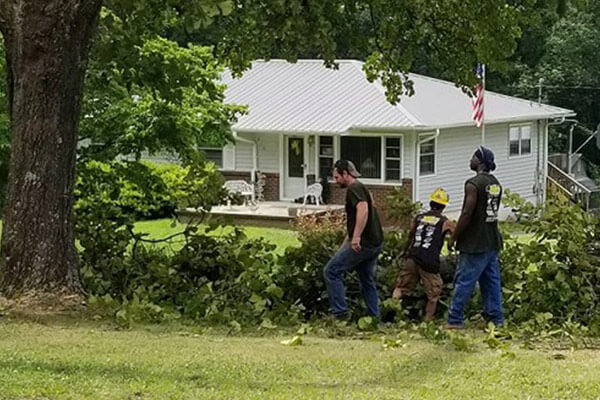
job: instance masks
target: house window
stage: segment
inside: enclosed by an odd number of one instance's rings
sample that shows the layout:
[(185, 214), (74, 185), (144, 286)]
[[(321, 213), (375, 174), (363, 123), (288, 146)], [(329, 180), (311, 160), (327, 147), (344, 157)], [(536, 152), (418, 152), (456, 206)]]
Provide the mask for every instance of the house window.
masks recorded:
[(430, 139), (421, 143), (420, 142), (419, 153), (419, 170), (420, 176), (423, 176), (435, 174), (435, 137)]
[(332, 173), (334, 160), (334, 151), (333, 136), (320, 136), (319, 139), (319, 177), (332, 177)]
[(402, 139), (395, 137), (389, 137), (385, 139), (385, 181), (394, 181), (399, 182), (401, 179), (402, 143), (401, 144)]
[(381, 179), (381, 161), (382, 153), (380, 137), (341, 137), (341, 158), (352, 161), (356, 166), (363, 178), (377, 179)]
[(206, 161), (209, 161), (214, 163), (217, 167), (222, 168), (223, 164), (223, 152), (222, 148), (199, 148), (204, 152)]
[(531, 126), (527, 125), (522, 126), (511, 126), (509, 130), (509, 156), (516, 156), (530, 154), (531, 152)]

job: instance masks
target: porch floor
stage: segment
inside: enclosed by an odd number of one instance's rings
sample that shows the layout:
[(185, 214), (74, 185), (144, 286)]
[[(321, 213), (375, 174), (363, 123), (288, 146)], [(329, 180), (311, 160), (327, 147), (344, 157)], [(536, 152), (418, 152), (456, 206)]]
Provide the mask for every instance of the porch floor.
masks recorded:
[[(209, 217), (218, 217), (231, 219), (234, 223), (238, 224), (266, 226), (289, 227), (292, 222), (300, 215), (315, 214), (323, 214), (329, 211), (341, 210), (345, 206), (336, 204), (318, 205), (304, 205), (287, 201), (266, 201), (257, 203), (255, 206), (249, 205), (214, 206), (209, 213)], [(185, 217), (193, 217), (195, 210), (191, 209), (187, 209), (179, 212), (180, 216)]]

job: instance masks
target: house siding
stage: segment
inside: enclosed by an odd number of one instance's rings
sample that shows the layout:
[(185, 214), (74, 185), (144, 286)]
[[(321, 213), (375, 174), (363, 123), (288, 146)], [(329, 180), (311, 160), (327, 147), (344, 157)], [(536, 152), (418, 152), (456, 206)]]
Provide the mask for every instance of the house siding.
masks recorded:
[(279, 173), (279, 135), (273, 134), (264, 134), (264, 135), (257, 136), (258, 149), (257, 147), (258, 167), (261, 172), (275, 173)]
[(252, 170), (253, 166), (252, 154), (252, 144), (240, 141), (237, 141), (235, 147), (235, 170), (240, 171), (248, 171)]
[[(435, 175), (419, 177), (417, 200), (427, 204), (429, 195), (436, 187), (442, 187), (450, 194), (450, 203), (447, 212), (457, 212), (461, 209), (464, 193), (464, 182), (474, 175), (469, 168), (469, 161), (474, 151), (481, 143), (481, 132), (476, 128), (467, 128), (442, 130), (437, 138)], [(502, 124), (486, 126), (485, 146), (490, 148), (495, 154), (495, 160), (497, 168), (494, 174), (505, 188), (520, 195), (530, 201), (536, 201), (536, 196), (533, 192), (533, 187), (535, 183), (535, 175), (538, 145), (537, 140), (537, 125), (534, 120), (531, 124), (531, 153), (525, 156), (509, 157), (509, 124)]]
[[(253, 134), (238, 135), (244, 139), (255, 141), (257, 144), (258, 169), (263, 172), (274, 173), (279, 173), (279, 135), (273, 134), (265, 134), (263, 135)], [(253, 167), (253, 144), (237, 140), (235, 147), (235, 170), (242, 171), (250, 171)]]
[[(403, 156), (404, 154), (403, 163), (403, 178), (413, 179), (414, 163), (414, 155), (415, 135), (411, 134), (403, 134)], [(412, 194), (412, 190), (410, 193)]]
[(227, 144), (227, 145), (223, 147), (223, 169), (226, 170), (234, 170), (235, 168), (235, 153), (236, 149), (234, 145), (232, 144)]

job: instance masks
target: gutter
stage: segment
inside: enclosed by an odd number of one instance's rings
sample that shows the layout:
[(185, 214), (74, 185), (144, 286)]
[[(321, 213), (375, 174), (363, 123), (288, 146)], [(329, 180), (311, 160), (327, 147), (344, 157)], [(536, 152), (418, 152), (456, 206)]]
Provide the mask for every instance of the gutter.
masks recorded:
[[(461, 122), (449, 124), (433, 125), (425, 125), (390, 127), (362, 126), (353, 126), (350, 130), (356, 130), (372, 132), (380, 132), (409, 130), (424, 131), (429, 131), (437, 129), (442, 129), (471, 127), (475, 127), (472, 121), (467, 122)], [(577, 114), (569, 110), (567, 112), (552, 114), (537, 115), (512, 117), (490, 120), (486, 120), (486, 125), (516, 122), (522, 122), (542, 119), (548, 119), (565, 118), (574, 116)]]
[[(321, 135), (339, 136), (350, 135), (354, 132), (363, 133), (393, 133), (417, 131), (424, 132), (440, 129), (474, 127), (473, 121), (466, 121), (457, 123), (434, 125), (422, 125), (396, 126), (385, 126), (353, 125), (348, 127), (342, 131), (335, 131), (323, 129), (300, 130), (288, 129), (235, 128), (234, 132), (243, 133), (278, 134), (282, 133), (298, 135), (312, 135), (316, 134)], [(570, 110), (566, 110), (566, 112), (558, 113), (511, 117), (490, 120), (486, 120), (486, 125), (506, 123), (532, 121), (533, 120), (544, 120), (573, 117), (577, 114)]]

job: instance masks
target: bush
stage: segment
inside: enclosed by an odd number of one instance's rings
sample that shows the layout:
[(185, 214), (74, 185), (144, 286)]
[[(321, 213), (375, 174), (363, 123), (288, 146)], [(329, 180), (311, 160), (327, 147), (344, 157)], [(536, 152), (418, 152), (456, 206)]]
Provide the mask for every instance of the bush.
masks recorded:
[(95, 283), (103, 281), (107, 271), (94, 269), (86, 285), (91, 288), (99, 288), (104, 291), (93, 291), (94, 296), (109, 296), (120, 299), (125, 305), (136, 301), (159, 306), (176, 312), (185, 318), (212, 323), (225, 324), (234, 321), (241, 324), (252, 324), (267, 318), (277, 321), (294, 321), (294, 308), (281, 307), (282, 290), (276, 286), (273, 280), (275, 265), (272, 253), (275, 246), (260, 240), (248, 240), (240, 229), (236, 229), (227, 235), (215, 237), (189, 229), (185, 234), (186, 244), (177, 252), (170, 254), (163, 250), (142, 244), (138, 245), (125, 260), (128, 274), (122, 274), (120, 269), (110, 274), (113, 278), (111, 287), (106, 288)]
[[(309, 319), (313, 316), (326, 315), (328, 311), (327, 293), (323, 274), (323, 270), (326, 264), (339, 248), (343, 241), (346, 234), (345, 216), (340, 213), (329, 212), (323, 216), (310, 215), (300, 216), (297, 220), (296, 228), (299, 236), (300, 246), (286, 249), (285, 253), (278, 260), (280, 267), (277, 278), (277, 285), (283, 289), (284, 300), (291, 304), (301, 305), (305, 309), (304, 317)], [(351, 292), (356, 289), (352, 286), (347, 289)]]
[(550, 200), (543, 211), (508, 193), (506, 203), (515, 208), (525, 208), (532, 217), (521, 223), (526, 232), (531, 235), (531, 239), (525, 243), (510, 237), (506, 238), (504, 250), (501, 257), (503, 285), (506, 312), (514, 322), (522, 322), (534, 319), (537, 315), (550, 313), (553, 324), (560, 325), (572, 320), (594, 327), (597, 331), (600, 326), (600, 318), (596, 312), (600, 301), (600, 256), (598, 235), (599, 221), (595, 216), (582, 210), (578, 205), (566, 202)]
[(222, 179), (212, 164), (184, 168), (176, 166), (160, 167), (134, 162), (122, 162), (104, 163), (95, 161), (80, 164), (75, 191), (75, 231), (80, 250), (80, 271), (83, 282), (87, 289), (96, 294), (112, 293), (117, 286), (117, 292), (125, 290), (122, 286), (130, 272), (130, 266), (127, 260), (128, 249), (133, 239), (140, 240), (143, 234), (133, 234), (134, 222), (141, 216), (155, 215), (166, 209), (171, 213), (178, 207), (191, 206), (206, 211), (223, 196)]
[(387, 214), (390, 219), (398, 223), (401, 228), (406, 229), (410, 227), (410, 224), (423, 205), (419, 202), (413, 202), (411, 196), (406, 187), (395, 187), (393, 193), (387, 196), (385, 201)]

